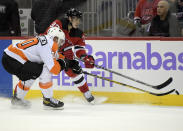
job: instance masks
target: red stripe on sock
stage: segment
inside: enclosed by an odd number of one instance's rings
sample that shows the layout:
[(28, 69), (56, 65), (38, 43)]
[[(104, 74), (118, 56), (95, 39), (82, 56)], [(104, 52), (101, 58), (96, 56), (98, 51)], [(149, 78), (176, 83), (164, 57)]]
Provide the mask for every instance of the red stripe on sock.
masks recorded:
[(88, 91), (89, 91), (89, 89), (87, 83), (85, 82), (86, 83), (82, 86), (78, 87), (81, 92), (84, 93)]

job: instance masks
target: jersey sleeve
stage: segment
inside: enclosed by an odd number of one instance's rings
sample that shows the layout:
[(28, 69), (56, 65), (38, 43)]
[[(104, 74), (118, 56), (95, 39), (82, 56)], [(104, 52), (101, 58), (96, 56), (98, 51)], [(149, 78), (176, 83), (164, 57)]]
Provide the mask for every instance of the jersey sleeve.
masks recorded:
[(76, 56), (79, 58), (83, 55), (86, 55), (86, 51), (85, 47), (86, 45), (85, 40), (85, 36), (86, 35), (82, 34), (82, 37), (78, 39), (77, 43), (75, 43), (75, 48), (74, 46)]
[[(54, 44), (54, 43), (51, 45), (48, 43), (45, 45), (43, 45), (41, 44), (39, 49), (39, 53), (42, 60), (45, 65), (46, 63), (46, 65), (51, 73), (57, 75), (59, 74), (61, 69), (60, 65), (56, 60), (55, 56), (54, 58), (54, 53), (53, 49), (56, 50)], [(49, 42), (51, 41), (47, 41)]]
[(134, 16), (134, 19), (141, 18), (141, 7), (142, 9), (141, 5), (142, 5), (144, 0), (140, 0), (137, 4)]

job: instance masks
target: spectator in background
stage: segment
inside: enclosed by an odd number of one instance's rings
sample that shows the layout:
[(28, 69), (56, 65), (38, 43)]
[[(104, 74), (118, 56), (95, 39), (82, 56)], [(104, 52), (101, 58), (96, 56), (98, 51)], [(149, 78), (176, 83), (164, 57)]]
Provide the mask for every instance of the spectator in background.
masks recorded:
[(176, 13), (177, 8), (176, 5), (176, 4), (178, 0), (166, 0), (168, 1), (170, 6), (169, 9), (171, 13)]
[(54, 20), (59, 17), (64, 15), (69, 8), (78, 6), (87, 0), (36, 0), (33, 5), (31, 13), (31, 17), (35, 23), (35, 27), (36, 33), (41, 34), (45, 32), (45, 31)]
[[(179, 19), (183, 20), (183, 0), (177, 0), (177, 7), (178, 19)], [(179, 14), (180, 14), (180, 15), (179, 16)]]
[(62, 11), (63, 5), (62, 7), (63, 0), (36, 0), (34, 4), (33, 5), (31, 12), (31, 17), (35, 22), (35, 27), (36, 33), (41, 34), (39, 33), (44, 33), (47, 28), (52, 22), (53, 21), (55, 20)]
[(169, 4), (166, 0), (162, 0), (158, 3), (157, 10), (157, 14), (153, 19), (151, 23), (149, 34), (151, 36), (156, 36), (173, 37), (177, 37), (181, 36), (181, 32), (180, 29), (179, 24), (175, 15), (172, 15), (169, 9), (170, 5)]
[(139, 23), (143, 25), (146, 24), (150, 23), (152, 19), (157, 13), (157, 5), (160, 0), (139, 0), (136, 7), (134, 19), (135, 23)]
[(19, 13), (18, 8), (18, 3), (13, 0), (0, 0), (0, 36), (21, 36), (20, 21)]
[(177, 17), (181, 27), (182, 32), (181, 30), (182, 34), (183, 37), (183, 0), (177, 0), (176, 3), (177, 10), (176, 11)]
[(157, 13), (157, 5), (160, 0), (139, 0), (136, 7), (134, 18), (134, 23), (136, 26), (136, 33), (135, 31), (136, 36), (146, 36), (148, 35), (147, 31), (149, 27), (150, 23), (153, 18)]

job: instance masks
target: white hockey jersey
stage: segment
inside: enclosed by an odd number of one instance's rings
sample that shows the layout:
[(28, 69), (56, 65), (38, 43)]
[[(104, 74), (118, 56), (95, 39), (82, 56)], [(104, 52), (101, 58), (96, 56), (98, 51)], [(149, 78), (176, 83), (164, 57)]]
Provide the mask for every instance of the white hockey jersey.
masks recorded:
[(51, 39), (46, 35), (42, 35), (44, 36), (38, 36), (31, 39), (26, 40), (20, 43), (15, 43), (11, 44), (8, 48), (5, 49), (6, 54), (13, 58), (17, 60), (21, 63), (23, 64), (28, 60), (32, 62), (43, 63), (46, 65), (51, 73), (56, 75), (60, 73), (61, 68), (59, 63), (55, 60), (59, 58), (59, 57), (63, 58), (65, 57), (57, 53), (58, 48), (58, 44)]

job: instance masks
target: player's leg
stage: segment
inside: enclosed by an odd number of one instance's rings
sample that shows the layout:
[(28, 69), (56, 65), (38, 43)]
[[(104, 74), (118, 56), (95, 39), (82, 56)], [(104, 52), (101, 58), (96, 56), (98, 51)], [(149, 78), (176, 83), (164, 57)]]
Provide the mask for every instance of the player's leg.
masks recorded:
[(15, 72), (15, 74), (20, 80), (21, 81), (17, 84), (14, 95), (12, 99), (12, 104), (17, 105), (21, 104), (21, 102), (23, 106), (29, 106), (30, 104), (30, 102), (26, 101), (24, 98), (27, 93), (34, 82), (40, 75), (43, 69), (43, 64), (41, 64), (34, 62), (32, 62), (28, 61), (24, 63), (21, 69), (17, 72)]
[(32, 85), (34, 83), (35, 79), (39, 77), (42, 71), (43, 65), (38, 63), (28, 61), (24, 63), (21, 63), (15, 59), (9, 56), (5, 53), (4, 52), (2, 59), (2, 64), (6, 71), (10, 73), (11, 74), (16, 75), (19, 79), (20, 80), (16, 86), (14, 92), (14, 94), (11, 101), (13, 105), (28, 106), (31, 104), (24, 99), (24, 98), (28, 91)]
[(53, 97), (53, 89), (51, 77), (52, 75), (49, 71), (47, 67), (47, 66), (44, 65), (43, 68), (43, 70), (39, 78), (40, 79), (39, 83), (40, 89), (43, 95), (43, 105), (55, 108), (59, 108), (64, 106), (64, 103), (54, 98)]
[(24, 106), (25, 107), (30, 106), (31, 104), (30, 102), (24, 99), (30, 88), (34, 82), (36, 80), (30, 80), (22, 81), (20, 80), (18, 84), (17, 84), (15, 88), (13, 97), (11, 101), (12, 105)]
[(91, 92), (88, 87), (88, 85), (84, 77), (84, 74), (77, 74), (73, 73), (73, 72), (70, 68), (66, 73), (70, 78), (71, 76), (71, 78), (74, 83), (78, 88), (80, 91), (81, 92), (82, 92), (85, 98), (88, 102), (93, 103), (94, 102), (94, 98), (92, 94), (91, 93)]

